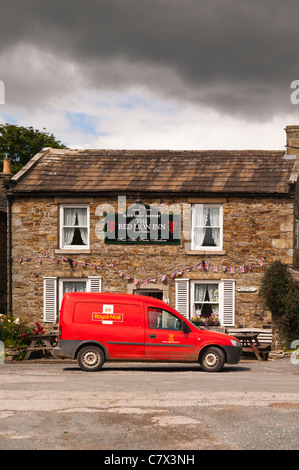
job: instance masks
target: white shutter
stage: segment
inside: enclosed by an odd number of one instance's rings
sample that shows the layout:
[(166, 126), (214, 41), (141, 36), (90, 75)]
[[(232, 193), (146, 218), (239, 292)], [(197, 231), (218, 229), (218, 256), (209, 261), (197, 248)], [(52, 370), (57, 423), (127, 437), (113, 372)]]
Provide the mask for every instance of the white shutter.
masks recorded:
[(88, 286), (88, 291), (91, 292), (101, 292), (101, 277), (93, 276), (91, 276), (87, 279), (89, 279)]
[(177, 279), (175, 280), (176, 292), (176, 296), (175, 300), (176, 310), (183, 315), (188, 318), (189, 318), (189, 279)]
[(227, 279), (226, 279), (224, 280), (223, 281), (223, 312), (222, 321), (224, 326), (234, 326), (235, 322), (235, 281)]
[(44, 306), (43, 308), (44, 322), (56, 322), (57, 318), (57, 277), (48, 277), (44, 279)]

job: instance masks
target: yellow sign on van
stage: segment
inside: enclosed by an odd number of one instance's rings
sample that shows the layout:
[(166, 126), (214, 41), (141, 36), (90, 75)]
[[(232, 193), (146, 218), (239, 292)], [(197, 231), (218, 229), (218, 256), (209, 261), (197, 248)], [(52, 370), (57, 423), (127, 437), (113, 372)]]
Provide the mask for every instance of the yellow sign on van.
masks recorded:
[(104, 322), (108, 321), (111, 322), (115, 321), (118, 322), (122, 322), (123, 320), (123, 314), (111, 314), (107, 313), (93, 312), (92, 315), (92, 319), (95, 320)]

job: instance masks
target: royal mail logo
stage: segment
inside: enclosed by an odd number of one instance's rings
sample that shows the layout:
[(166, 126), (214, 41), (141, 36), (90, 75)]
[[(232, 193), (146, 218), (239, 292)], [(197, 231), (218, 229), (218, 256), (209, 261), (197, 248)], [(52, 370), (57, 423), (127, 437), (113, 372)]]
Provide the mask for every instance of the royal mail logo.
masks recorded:
[(169, 342), (173, 342), (174, 340), (174, 334), (169, 334)]
[(113, 313), (109, 314), (110, 313), (105, 313), (93, 312), (92, 315), (92, 319), (96, 321), (100, 321), (119, 322), (123, 322), (123, 314), (117, 314)]
[(103, 313), (105, 313), (110, 314), (114, 312), (114, 305), (110, 305), (104, 304), (103, 307)]

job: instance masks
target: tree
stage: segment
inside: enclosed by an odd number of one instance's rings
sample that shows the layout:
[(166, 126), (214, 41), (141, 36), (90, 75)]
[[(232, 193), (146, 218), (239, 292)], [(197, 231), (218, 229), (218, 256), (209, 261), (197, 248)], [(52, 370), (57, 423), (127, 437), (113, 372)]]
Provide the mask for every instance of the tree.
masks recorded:
[(299, 282), (295, 280), (289, 271), (287, 266), (279, 261), (275, 261), (269, 266), (262, 279), (260, 293), (264, 301), (266, 306), (271, 312), (274, 319), (278, 320), (282, 328), (286, 340), (299, 339)]
[(60, 148), (62, 149), (67, 147), (57, 140), (53, 134), (49, 134), (44, 127), (42, 132), (32, 127), (24, 127), (6, 123), (7, 124), (0, 124), (0, 171), (2, 171), (3, 160), (5, 157), (11, 159), (11, 163), (12, 173), (16, 173), (36, 154), (45, 147)]

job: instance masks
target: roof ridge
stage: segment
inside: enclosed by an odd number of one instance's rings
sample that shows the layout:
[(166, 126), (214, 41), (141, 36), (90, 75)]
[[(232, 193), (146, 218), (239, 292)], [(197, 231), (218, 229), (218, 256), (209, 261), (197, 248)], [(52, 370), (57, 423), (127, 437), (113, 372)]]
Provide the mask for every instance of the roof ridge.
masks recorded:
[(45, 147), (47, 148), (44, 148), (33, 157), (31, 158), (27, 164), (23, 166), (21, 170), (13, 176), (10, 180), (11, 181), (15, 183), (19, 182), (25, 175), (28, 171), (32, 169), (42, 157), (48, 153), (50, 153), (51, 148), (49, 147)]

